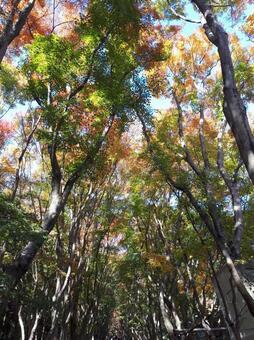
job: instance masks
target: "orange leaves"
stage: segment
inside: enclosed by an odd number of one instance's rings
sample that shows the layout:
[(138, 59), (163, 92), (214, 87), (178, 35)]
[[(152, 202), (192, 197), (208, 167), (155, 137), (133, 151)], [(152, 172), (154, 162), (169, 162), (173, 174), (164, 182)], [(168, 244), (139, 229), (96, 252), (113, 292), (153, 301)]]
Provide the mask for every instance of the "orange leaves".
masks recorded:
[(244, 30), (247, 35), (248, 35), (250, 39), (254, 39), (254, 12), (250, 15), (249, 15), (245, 24), (243, 27)]
[(214, 56), (212, 53), (208, 53), (207, 48), (207, 44), (201, 31), (188, 37), (181, 36), (174, 45), (173, 50), (172, 56), (169, 60), (169, 66), (174, 74), (179, 74), (184, 68), (186, 78), (191, 76), (198, 77), (202, 77), (209, 67), (211, 67), (214, 61)]
[(168, 43), (172, 38), (173, 36), (177, 34), (180, 28), (177, 25), (165, 26), (159, 23), (160, 15), (152, 5), (150, 4), (141, 8), (142, 20), (143, 25), (142, 25), (140, 30), (139, 45), (137, 49), (138, 56), (142, 64), (146, 69), (151, 67), (157, 63), (158, 61), (165, 60), (168, 53)]
[(154, 269), (159, 269), (163, 272), (170, 272), (172, 269), (172, 265), (169, 261), (165, 255), (163, 255), (152, 253), (146, 253), (144, 257), (147, 259), (147, 263)]
[[(199, 115), (195, 115), (191, 114), (190, 115), (186, 123), (186, 126), (185, 131), (186, 135), (197, 135), (200, 125), (200, 119)], [(204, 132), (207, 137), (212, 140), (217, 137), (216, 122), (211, 116), (210, 117), (206, 111), (206, 116), (204, 126)]]
[(44, 0), (39, 0), (41, 1), (36, 1), (34, 6), (32, 10), (27, 19), (26, 23), (23, 28), (21, 32), (16, 39), (15, 38), (12, 44), (12, 48), (14, 48), (15, 52), (18, 53), (20, 48), (26, 44), (31, 42), (33, 40), (34, 34), (40, 34), (44, 35), (50, 32), (49, 22), (50, 8), (46, 4)]
[(39, 7), (43, 7), (42, 8), (46, 6), (46, 1), (44, 0), (37, 0), (39, 5), (41, 6)]
[(107, 157), (111, 162), (115, 162), (128, 157), (130, 152), (130, 150), (128, 142), (128, 138), (125, 134), (125, 136), (121, 136), (121, 122), (116, 120), (115, 120), (109, 132), (108, 138), (108, 142)]
[[(179, 32), (178, 27), (169, 27), (166, 35), (165, 30), (162, 26), (161, 31), (160, 38), (156, 38), (160, 44), (160, 53), (162, 57), (160, 61), (154, 59), (147, 64), (147, 78), (148, 84), (154, 96), (168, 96), (170, 89), (173, 88), (177, 96), (182, 97), (186, 95), (185, 102), (190, 101), (189, 95), (193, 95), (197, 92), (200, 81), (205, 85), (207, 81), (211, 81), (211, 73), (216, 64), (217, 59), (213, 51), (209, 53), (207, 49), (208, 44), (202, 31), (197, 32), (188, 37), (182, 36)], [(169, 38), (170, 34), (174, 34), (174, 38)]]
[[(79, 15), (82, 4), (78, 1), (60, 1), (55, 3), (55, 8), (53, 8), (52, 3), (48, 2), (45, 0), (37, 0), (32, 10), (27, 19), (26, 23), (18, 37), (13, 41), (12, 46), (14, 49), (15, 53), (18, 53), (20, 48), (26, 44), (30, 43), (33, 39), (36, 34), (45, 35), (51, 34), (53, 31), (58, 34), (67, 36), (69, 38), (75, 38), (74, 26), (75, 20), (79, 20)], [(28, 1), (24, 1), (19, 4), (21, 10), (28, 2)]]
[(171, 52), (171, 41), (175, 35), (179, 32), (180, 28), (179, 26), (173, 25), (168, 27), (164, 27), (159, 24), (154, 25), (149, 25), (141, 29), (140, 34), (140, 42), (138, 47), (137, 52), (142, 63), (146, 69), (148, 69), (154, 66), (159, 62), (167, 60)]
[(144, 27), (140, 32), (140, 41), (137, 50), (138, 57), (140, 58), (141, 62), (146, 68), (150, 66), (150, 62), (151, 63), (153, 64), (157, 59), (157, 61), (161, 59), (161, 58), (163, 43), (158, 33), (153, 26), (151, 26), (144, 29)]
[(2, 156), (0, 160), (0, 187), (6, 187), (6, 178), (10, 176), (15, 174), (16, 170), (13, 165), (9, 158), (5, 156)]
[(146, 1), (148, 2), (145, 2), (141, 5), (140, 10), (142, 16), (144, 21), (144, 23), (151, 22), (151, 21), (160, 19), (161, 17), (160, 13), (158, 12), (154, 6), (153, 7), (151, 1)]

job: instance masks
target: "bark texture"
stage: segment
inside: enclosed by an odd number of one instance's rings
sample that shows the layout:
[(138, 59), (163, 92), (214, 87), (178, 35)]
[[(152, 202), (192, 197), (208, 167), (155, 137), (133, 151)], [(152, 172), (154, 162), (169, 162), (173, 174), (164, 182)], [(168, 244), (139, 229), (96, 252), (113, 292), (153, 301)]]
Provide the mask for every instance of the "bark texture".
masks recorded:
[(224, 29), (217, 21), (212, 12), (212, 7), (207, 0), (192, 0), (191, 2), (195, 4), (203, 15), (206, 23), (203, 26), (208, 39), (217, 47), (220, 59), (224, 87), (223, 88), (224, 95), (223, 108), (224, 114), (235, 138), (240, 154), (245, 165), (252, 183), (254, 184), (254, 139), (248, 120), (245, 107), (237, 88), (234, 73), (234, 69), (229, 45), (228, 36)]

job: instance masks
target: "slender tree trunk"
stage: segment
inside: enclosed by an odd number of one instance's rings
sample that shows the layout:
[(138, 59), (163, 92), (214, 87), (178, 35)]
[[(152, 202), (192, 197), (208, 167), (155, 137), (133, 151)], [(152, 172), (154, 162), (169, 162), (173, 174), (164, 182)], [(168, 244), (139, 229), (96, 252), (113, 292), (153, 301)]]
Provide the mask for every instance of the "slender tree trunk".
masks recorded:
[(175, 182), (172, 178), (170, 174), (167, 169), (161, 162), (151, 142), (149, 133), (146, 127), (146, 125), (141, 115), (137, 112), (136, 112), (140, 121), (142, 125), (144, 135), (146, 139), (148, 145), (148, 149), (150, 153), (154, 163), (164, 176), (167, 183), (172, 187), (182, 192), (186, 195), (194, 209), (196, 210), (199, 215), (201, 220), (214, 238), (218, 248), (222, 254), (225, 260), (227, 266), (235, 284), (237, 288), (244, 300), (247, 306), (250, 313), (254, 318), (254, 301), (253, 297), (247, 289), (236, 268), (230, 254), (230, 251), (226, 243), (220, 220), (217, 215), (216, 207), (214, 203), (210, 194), (210, 192), (208, 196), (208, 212), (200, 205), (198, 200), (194, 197), (192, 193), (187, 186), (180, 183)]
[(40, 237), (36, 240), (31, 241), (26, 245), (12, 265), (6, 267), (5, 272), (11, 275), (14, 279), (15, 285), (22, 276), (26, 273), (37, 253), (43, 244), (45, 240), (45, 238), (50, 232), (53, 228), (60, 214), (64, 207), (59, 194), (54, 190), (53, 190), (50, 203), (49, 209), (43, 221), (42, 226), (42, 231)]
[(32, 128), (32, 129), (28, 136), (26, 137), (25, 138), (25, 142), (22, 148), (21, 154), (20, 155), (18, 159), (18, 164), (16, 170), (15, 178), (12, 195), (11, 197), (11, 201), (14, 201), (18, 188), (20, 180), (20, 173), (22, 162), (35, 132), (38, 126), (41, 119), (41, 116), (39, 116), (39, 117)]
[(222, 26), (217, 22), (215, 17), (212, 12), (212, 8), (207, 0), (191, 0), (198, 8), (203, 15), (205, 20), (204, 29), (209, 40), (217, 47), (220, 59), (224, 86), (223, 88), (224, 96), (223, 111), (229, 125), (235, 138), (240, 154), (245, 165), (252, 183), (254, 184), (254, 139), (250, 127), (246, 113), (246, 109), (236, 86), (233, 63), (229, 46), (228, 36)]
[(38, 325), (38, 321), (39, 321), (41, 314), (40, 316), (40, 312), (36, 311), (36, 314), (34, 323), (30, 333), (29, 340), (34, 340), (34, 339)]
[(61, 191), (61, 186), (62, 176), (56, 155), (56, 148), (57, 136), (53, 136), (53, 141), (49, 148), (52, 172), (52, 189), (49, 208), (42, 223), (41, 237), (35, 241), (31, 241), (26, 245), (17, 258), (14, 263), (3, 268), (5, 272), (12, 277), (15, 285), (18, 283), (21, 278), (25, 275), (28, 270), (38, 251), (44, 243), (46, 236), (51, 232), (64, 208), (75, 183), (82, 177), (85, 172), (93, 166), (96, 158), (112, 126), (114, 119), (114, 113), (109, 118), (107, 126), (103, 128), (102, 134), (91, 148), (83, 162), (78, 168), (69, 178), (66, 182), (63, 191)]
[(164, 324), (165, 327), (168, 334), (170, 338), (170, 339), (174, 339), (174, 330), (173, 325), (170, 320), (168, 314), (164, 300), (164, 294), (162, 286), (162, 283), (161, 286), (159, 294), (159, 303), (162, 316)]
[(235, 225), (234, 228), (234, 235), (231, 249), (232, 257), (236, 259), (240, 258), (240, 244), (242, 237), (244, 229), (244, 222), (241, 204), (239, 188), (239, 184), (237, 178), (238, 172), (242, 164), (240, 161), (234, 172), (233, 178), (228, 174), (224, 166), (224, 161), (223, 146), (222, 141), (224, 132), (226, 125), (223, 123), (218, 135), (218, 141), (217, 164), (221, 175), (230, 192), (231, 195), (234, 214)]

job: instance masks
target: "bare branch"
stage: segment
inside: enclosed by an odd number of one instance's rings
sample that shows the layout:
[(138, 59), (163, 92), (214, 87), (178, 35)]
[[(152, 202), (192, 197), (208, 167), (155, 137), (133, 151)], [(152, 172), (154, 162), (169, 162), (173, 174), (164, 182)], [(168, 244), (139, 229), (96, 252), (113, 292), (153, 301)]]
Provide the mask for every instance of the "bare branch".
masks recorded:
[(180, 140), (181, 145), (185, 153), (185, 158), (187, 162), (196, 174), (198, 177), (202, 177), (200, 171), (194, 162), (192, 158), (188, 148), (186, 144), (184, 136), (183, 123), (183, 111), (180, 103), (174, 91), (172, 91), (173, 97), (175, 101), (177, 107), (178, 115), (178, 129)]
[(169, 7), (168, 7), (171, 12), (178, 18), (190, 23), (199, 24), (201, 24), (201, 21), (198, 21), (187, 18), (184, 16), (176, 12), (170, 5), (169, 1), (168, 0)]

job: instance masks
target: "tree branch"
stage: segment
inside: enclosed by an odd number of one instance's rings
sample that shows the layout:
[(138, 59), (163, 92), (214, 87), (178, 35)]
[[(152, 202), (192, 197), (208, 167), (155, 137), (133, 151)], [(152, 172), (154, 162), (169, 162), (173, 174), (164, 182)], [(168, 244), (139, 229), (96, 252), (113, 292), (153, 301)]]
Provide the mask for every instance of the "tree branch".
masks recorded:
[(89, 80), (92, 74), (93, 68), (95, 62), (95, 58), (99, 50), (101, 49), (108, 39), (110, 34), (110, 31), (108, 31), (104, 37), (102, 37), (98, 45), (94, 50), (92, 54), (90, 64), (88, 70), (88, 72), (83, 81), (80, 85), (79, 85), (70, 93), (69, 98), (70, 99), (72, 99), (74, 97), (82, 90)]
[(246, 109), (242, 99), (236, 87), (236, 83), (234, 74), (234, 70), (228, 38), (227, 34), (221, 25), (217, 22), (215, 17), (212, 12), (212, 6), (205, 0), (191, 0), (197, 7), (203, 15), (205, 22), (203, 26), (208, 39), (217, 47), (220, 59), (224, 86), (223, 89), (224, 95), (223, 112), (230, 126), (235, 139), (242, 159), (245, 165), (252, 183), (254, 184), (254, 139), (246, 113)]
[(187, 18), (184, 16), (176, 12), (170, 5), (170, 4), (169, 0), (167, 0), (167, 1), (169, 5), (168, 9), (169, 7), (169, 9), (174, 15), (175, 16), (180, 19), (184, 20), (184, 21), (196, 24), (201, 24), (201, 21), (197, 21)]

